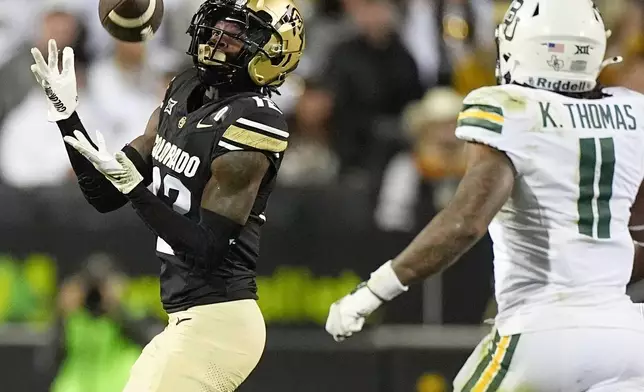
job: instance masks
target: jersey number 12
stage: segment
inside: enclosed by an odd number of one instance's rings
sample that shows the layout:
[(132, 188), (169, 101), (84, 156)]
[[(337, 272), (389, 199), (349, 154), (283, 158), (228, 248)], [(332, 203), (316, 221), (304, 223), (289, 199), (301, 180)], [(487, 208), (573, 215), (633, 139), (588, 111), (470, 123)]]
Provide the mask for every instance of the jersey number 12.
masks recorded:
[[(159, 197), (164, 197), (168, 199), (172, 197), (171, 192), (176, 195), (172, 205), (173, 210), (183, 215), (187, 214), (191, 208), (191, 192), (180, 180), (170, 174), (166, 174), (162, 179), (159, 167), (154, 166), (152, 171), (153, 177), (152, 192)], [(156, 251), (167, 254), (175, 254), (169, 244), (159, 237), (157, 241)]]
[(610, 200), (612, 196), (612, 190), (615, 167), (615, 152), (613, 138), (582, 138), (580, 142), (579, 187), (578, 212), (579, 216), (578, 227), (579, 233), (590, 237), (602, 239), (610, 238), (610, 225), (611, 221)]
[(176, 197), (172, 205), (173, 210), (183, 215), (188, 213), (191, 208), (191, 193), (189, 189), (185, 187), (181, 181), (175, 177), (169, 174), (164, 175), (162, 183), (160, 169), (154, 165), (153, 170), (153, 193), (160, 197), (162, 192), (165, 197), (169, 199), (172, 191), (176, 192)]

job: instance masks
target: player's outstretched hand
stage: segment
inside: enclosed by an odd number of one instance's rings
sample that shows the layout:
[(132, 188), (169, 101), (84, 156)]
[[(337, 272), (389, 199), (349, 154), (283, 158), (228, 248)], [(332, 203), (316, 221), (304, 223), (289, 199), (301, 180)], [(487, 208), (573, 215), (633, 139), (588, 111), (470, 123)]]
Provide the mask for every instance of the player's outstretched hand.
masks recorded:
[(340, 342), (356, 333), (361, 331), (368, 316), (378, 308), (383, 302), (363, 283), (356, 288), (352, 293), (332, 304), (329, 313), (326, 324), (326, 331), (334, 337), (335, 341)]
[(30, 67), (37, 81), (44, 91), (48, 99), (49, 106), (48, 111), (48, 121), (53, 122), (68, 119), (76, 110), (78, 103), (77, 85), (75, 72), (74, 59), (74, 53), (72, 48), (66, 47), (63, 51), (63, 62), (62, 71), (59, 70), (58, 61), (58, 48), (55, 40), (51, 39), (48, 45), (49, 47), (48, 62), (46, 62), (40, 50), (36, 48), (31, 48), (31, 53), (34, 58), (35, 63)]
[(143, 177), (138, 171), (135, 166), (121, 150), (114, 155), (107, 151), (103, 135), (98, 130), (96, 133), (96, 144), (98, 148), (95, 148), (80, 131), (74, 131), (75, 137), (65, 136), (64, 141), (75, 149), (91, 162), (95, 168), (105, 176), (118, 190), (124, 194), (130, 193), (137, 185), (143, 181)]

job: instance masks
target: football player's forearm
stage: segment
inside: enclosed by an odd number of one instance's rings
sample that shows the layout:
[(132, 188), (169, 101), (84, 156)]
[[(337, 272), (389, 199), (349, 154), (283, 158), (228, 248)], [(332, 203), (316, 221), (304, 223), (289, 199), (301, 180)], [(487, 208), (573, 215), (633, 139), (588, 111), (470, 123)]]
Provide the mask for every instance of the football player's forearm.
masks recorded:
[(186, 254), (189, 259), (193, 259), (210, 264), (216, 264), (221, 261), (227, 252), (231, 244), (239, 235), (243, 226), (217, 213), (202, 208), (200, 222), (195, 222), (176, 212), (148, 190), (143, 184), (139, 184), (134, 190), (127, 195), (137, 213), (153, 232), (164, 240), (172, 247), (174, 251)]
[(448, 211), (442, 211), (430, 223), (399, 256), (394, 259), (392, 266), (402, 284), (407, 286), (422, 280), (441, 271), (449, 266), (479, 241), (486, 231), (472, 226), (461, 216), (453, 214)]
[(403, 286), (424, 279), (446, 268), (466, 252), (484, 236), (491, 221), (509, 197), (514, 183), (514, 169), (506, 156), (502, 153), (485, 146), (468, 144), (467, 148), (470, 164), (466, 173), (449, 205), (435, 217), (417, 237), (392, 263), (392, 267)]
[[(65, 146), (72, 167), (78, 179), (79, 186), (86, 200), (98, 211), (102, 213), (113, 211), (118, 209), (127, 203), (127, 198), (113, 186), (111, 182), (104, 177), (88, 160), (75, 149), (66, 143)], [(77, 113), (75, 111), (70, 118), (56, 122), (63, 136), (74, 136), (74, 131), (80, 131), (91, 143), (91, 140)]]
[[(73, 169), (78, 179), (79, 186), (86, 199), (98, 212), (105, 213), (118, 209), (127, 203), (128, 199), (78, 151), (67, 143), (64, 143)], [(133, 163), (143, 178), (144, 185), (149, 185), (152, 181), (152, 168), (150, 163), (145, 160), (144, 155), (140, 154), (140, 149), (150, 149), (149, 144), (150, 137), (145, 135), (134, 140), (130, 145), (124, 146), (122, 150)], [(57, 124), (63, 136), (70, 136), (75, 137), (74, 132), (78, 131), (82, 133), (90, 144), (96, 149), (96, 146), (91, 139), (76, 112), (75, 111), (69, 119), (58, 121)]]

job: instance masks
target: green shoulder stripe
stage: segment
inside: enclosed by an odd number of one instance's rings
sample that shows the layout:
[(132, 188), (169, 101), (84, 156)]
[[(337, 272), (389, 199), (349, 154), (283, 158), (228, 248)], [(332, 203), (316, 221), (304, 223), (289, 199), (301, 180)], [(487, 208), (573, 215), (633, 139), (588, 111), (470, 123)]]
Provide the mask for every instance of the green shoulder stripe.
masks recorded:
[(497, 133), (501, 134), (503, 126), (495, 122), (480, 118), (474, 117), (462, 117), (464, 118), (459, 117), (457, 124), (458, 127), (465, 126), (470, 126), (485, 129)]
[(504, 122), (503, 109), (498, 106), (483, 104), (465, 104), (458, 117), (457, 126), (469, 126), (481, 128), (497, 133), (502, 133), (502, 130)]
[(484, 112), (493, 113), (503, 116), (503, 110), (501, 107), (492, 105), (480, 104), (464, 104), (462, 110), (460, 111), (464, 112), (470, 109), (477, 109)]

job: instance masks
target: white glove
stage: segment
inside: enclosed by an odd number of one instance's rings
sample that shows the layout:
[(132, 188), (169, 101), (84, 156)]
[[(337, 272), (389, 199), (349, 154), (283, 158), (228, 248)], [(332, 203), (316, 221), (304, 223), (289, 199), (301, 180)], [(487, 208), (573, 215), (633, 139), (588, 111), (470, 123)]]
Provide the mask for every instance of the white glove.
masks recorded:
[(65, 136), (64, 141), (74, 148), (93, 164), (93, 166), (107, 178), (121, 193), (126, 194), (130, 193), (137, 185), (143, 181), (143, 177), (138, 171), (135, 166), (125, 154), (121, 150), (114, 155), (107, 151), (103, 135), (98, 130), (96, 133), (97, 145), (98, 149), (95, 148), (80, 131), (74, 131), (75, 138), (70, 136)]
[(332, 304), (329, 313), (326, 324), (326, 331), (334, 337), (335, 341), (340, 342), (362, 330), (367, 317), (382, 305), (383, 301), (388, 301), (409, 289), (400, 282), (392, 268), (390, 260), (372, 274), (369, 281), (361, 284), (350, 294)]
[(59, 71), (58, 64), (58, 48), (55, 40), (51, 39), (49, 42), (49, 61), (46, 63), (40, 50), (32, 47), (31, 52), (36, 63), (30, 67), (38, 83), (44, 90), (49, 102), (48, 115), (48, 121), (53, 122), (68, 119), (76, 110), (78, 106), (78, 98), (73, 49), (67, 46), (63, 51), (63, 65), (62, 72)]
[(376, 310), (383, 302), (372, 293), (366, 285), (366, 283), (362, 283), (355, 291), (332, 304), (329, 313), (326, 324), (326, 331), (333, 337), (336, 342), (340, 342), (356, 333), (361, 331), (368, 316)]

